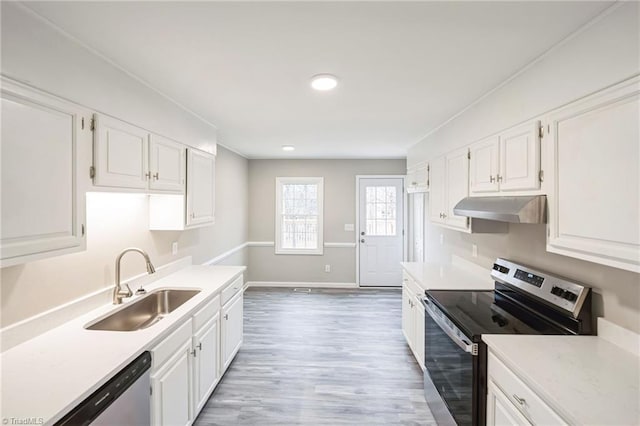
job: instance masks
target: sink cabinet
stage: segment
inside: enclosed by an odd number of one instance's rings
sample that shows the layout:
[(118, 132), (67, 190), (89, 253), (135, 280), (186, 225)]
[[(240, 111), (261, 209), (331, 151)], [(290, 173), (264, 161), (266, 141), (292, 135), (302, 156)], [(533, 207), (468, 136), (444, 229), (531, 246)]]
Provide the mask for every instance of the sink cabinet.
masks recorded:
[[(152, 349), (151, 398), (152, 405), (151, 416), (153, 425), (184, 425), (192, 423), (204, 406), (239, 349), (242, 342), (242, 329), (243, 276), (240, 275), (223, 289), (221, 295), (217, 295), (207, 302), (194, 314), (187, 319), (172, 333)], [(233, 345), (230, 351), (227, 342)]]

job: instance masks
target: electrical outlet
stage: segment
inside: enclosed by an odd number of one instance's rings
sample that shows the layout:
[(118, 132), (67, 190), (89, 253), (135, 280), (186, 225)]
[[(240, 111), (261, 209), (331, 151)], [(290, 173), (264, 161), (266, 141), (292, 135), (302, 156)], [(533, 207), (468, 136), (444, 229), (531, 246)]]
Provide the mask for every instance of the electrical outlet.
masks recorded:
[(440, 245), (443, 245), (444, 243), (444, 234), (441, 233), (440, 236)]
[(478, 253), (477, 246), (476, 244), (472, 244), (472, 256), (473, 258), (477, 258), (478, 257)]
[(326, 273), (330, 273), (331, 271), (331, 267), (328, 263), (326, 266), (325, 264), (325, 271)]
[(178, 242), (173, 242), (171, 247), (172, 253), (172, 255), (176, 255), (178, 252)]

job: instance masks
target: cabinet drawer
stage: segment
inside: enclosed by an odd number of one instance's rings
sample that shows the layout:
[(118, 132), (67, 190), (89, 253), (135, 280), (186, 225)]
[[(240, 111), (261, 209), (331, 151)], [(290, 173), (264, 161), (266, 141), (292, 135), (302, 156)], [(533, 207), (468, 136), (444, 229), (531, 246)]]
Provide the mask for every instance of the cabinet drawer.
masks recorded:
[(237, 292), (242, 290), (243, 286), (243, 275), (240, 275), (229, 285), (222, 291), (222, 305), (226, 304)]
[(197, 333), (199, 329), (209, 321), (220, 309), (220, 296), (216, 296), (210, 301), (193, 316), (193, 332)]
[(189, 318), (176, 330), (151, 350), (152, 354), (152, 368), (155, 370), (163, 364), (167, 360), (183, 345), (185, 341), (190, 341), (192, 334), (192, 320)]
[(421, 298), (424, 294), (424, 291), (422, 289), (410, 275), (405, 271), (403, 271), (403, 283), (411, 294)]
[(504, 394), (508, 399), (510, 403), (534, 425), (565, 425), (566, 423), (541, 399), (490, 351), (488, 358), (488, 374), (490, 382), (492, 381)]

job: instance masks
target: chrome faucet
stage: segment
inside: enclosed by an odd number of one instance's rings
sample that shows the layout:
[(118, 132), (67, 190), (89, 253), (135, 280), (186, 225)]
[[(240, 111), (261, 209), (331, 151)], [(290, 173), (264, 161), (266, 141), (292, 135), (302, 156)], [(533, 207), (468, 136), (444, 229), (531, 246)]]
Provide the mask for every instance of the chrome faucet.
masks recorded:
[(152, 274), (155, 273), (155, 269), (149, 258), (148, 254), (144, 251), (138, 248), (126, 248), (117, 256), (115, 264), (115, 271), (116, 281), (113, 294), (113, 304), (117, 305), (122, 303), (122, 299), (126, 297), (131, 297), (133, 294), (128, 284), (123, 285), (127, 288), (123, 290), (121, 286), (121, 279), (120, 266), (121, 260), (124, 254), (131, 251), (138, 252), (144, 257), (146, 262), (146, 266), (148, 274)]

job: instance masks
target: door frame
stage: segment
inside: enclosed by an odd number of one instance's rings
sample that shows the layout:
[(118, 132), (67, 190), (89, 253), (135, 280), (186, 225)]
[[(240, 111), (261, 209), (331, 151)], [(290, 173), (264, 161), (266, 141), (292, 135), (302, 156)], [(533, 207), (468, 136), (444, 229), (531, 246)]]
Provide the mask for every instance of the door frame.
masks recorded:
[[(402, 179), (402, 203), (403, 207), (402, 224), (402, 231), (403, 241), (402, 245), (403, 251), (401, 260), (406, 261), (407, 257), (407, 234), (406, 230), (407, 218), (407, 195), (405, 183), (406, 183), (406, 175), (356, 175), (355, 179), (356, 191), (355, 203), (356, 207), (355, 229), (356, 261), (356, 285), (360, 288), (364, 288), (360, 286), (360, 236), (359, 232), (360, 226), (360, 185), (361, 179), (383, 179), (387, 178)], [(368, 286), (365, 288), (378, 288), (376, 287)]]

